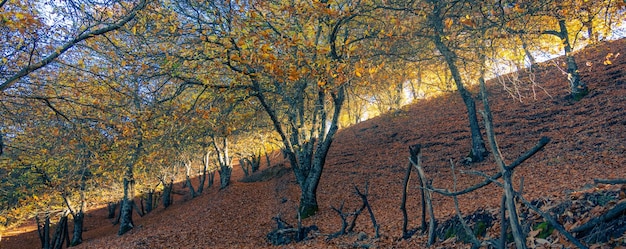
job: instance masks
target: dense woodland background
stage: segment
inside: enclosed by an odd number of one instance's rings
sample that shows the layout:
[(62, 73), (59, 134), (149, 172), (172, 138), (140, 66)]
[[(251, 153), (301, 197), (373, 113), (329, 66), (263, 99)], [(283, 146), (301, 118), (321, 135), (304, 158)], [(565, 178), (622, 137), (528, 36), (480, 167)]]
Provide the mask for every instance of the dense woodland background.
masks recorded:
[[(489, 98), (497, 143), (507, 166), (546, 136), (551, 142), (515, 169), (512, 179), (513, 189), (554, 217), (566, 230), (575, 231), (587, 222), (606, 213), (617, 212), (614, 216), (574, 235), (585, 244), (609, 248), (626, 246), (624, 204), (626, 192), (620, 186), (594, 183), (594, 179), (624, 179), (625, 103), (624, 42), (623, 37), (623, 1), (521, 2), (423, 1), (296, 1), (292, 3), (255, 1), (152, 1), (100, 3), (76, 0), (26, 3), (1, 0), (2, 35), (0, 153), (1, 248), (53, 248), (69, 244), (89, 248), (270, 247), (267, 235), (294, 232), (286, 224), (312, 229), (296, 247), (425, 247), (428, 243), (418, 176), (413, 171), (407, 189), (408, 232), (403, 232), (402, 199), (403, 181), (410, 164), (409, 146), (421, 144), (421, 167), (435, 189), (462, 189), (486, 180), (476, 172), (492, 175), (503, 172), (489, 140), (490, 130), (483, 115), (485, 95)], [(502, 189), (493, 184), (458, 197), (460, 211), (476, 231), (479, 217), (492, 217), (477, 238), (498, 248)], [(520, 218), (524, 245), (532, 248), (553, 245), (576, 246), (517, 198), (510, 197)], [(433, 193), (433, 206), (438, 230), (437, 247), (471, 247), (471, 241), (457, 242), (460, 230), (448, 230), (456, 213), (453, 199)], [(370, 205), (359, 214), (352, 232), (341, 234), (342, 214), (349, 220), (365, 201)], [(522, 247), (514, 235), (507, 240), (508, 247)], [(480, 93), (479, 84), (487, 79), (488, 94)]]

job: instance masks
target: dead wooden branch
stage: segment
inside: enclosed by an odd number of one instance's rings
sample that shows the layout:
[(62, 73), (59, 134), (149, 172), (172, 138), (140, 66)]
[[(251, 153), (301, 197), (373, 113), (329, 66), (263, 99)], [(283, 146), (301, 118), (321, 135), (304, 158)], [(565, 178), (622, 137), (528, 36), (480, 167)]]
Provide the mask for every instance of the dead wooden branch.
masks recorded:
[(380, 237), (379, 230), (379, 226), (376, 221), (375, 217), (370, 204), (369, 203), (367, 199), (368, 191), (368, 183), (366, 182), (364, 190), (364, 192), (361, 192), (357, 186), (355, 184), (354, 188), (358, 196), (362, 199), (363, 205), (361, 209), (365, 208), (366, 207), (370, 215), (371, 220), (375, 230), (375, 238), (379, 238)]
[[(542, 211), (524, 198), (520, 192), (514, 192), (514, 197), (519, 200), (531, 209), (543, 217), (547, 221), (556, 229), (569, 240), (580, 248), (588, 248), (572, 235), (559, 223), (550, 215)], [(504, 248), (506, 239), (506, 223), (504, 222), (503, 221), (501, 231), (501, 248)], [(503, 196), (501, 213), (502, 220), (504, 221), (505, 213), (506, 209), (505, 205), (503, 205), (506, 201), (506, 196)], [(504, 187), (504, 185), (492, 178), (488, 178), (488, 180), (493, 182), (500, 187)], [(575, 233), (574, 229), (571, 231)], [(489, 177), (484, 175), (482, 176)]]
[(619, 184), (626, 184), (626, 179), (594, 179), (594, 183), (597, 184), (610, 184), (614, 185)]
[[(512, 170), (518, 166), (523, 162), (538, 152), (546, 145), (551, 141), (548, 137), (542, 137), (538, 143), (532, 148), (522, 155), (515, 161), (506, 167), (510, 170)], [(487, 179), (487, 180), (471, 186), (462, 190), (451, 192), (445, 189), (432, 188), (431, 191), (441, 194), (445, 196), (457, 196), (469, 193), (475, 190), (479, 189), (488, 185), (492, 183), (492, 181)], [(489, 177), (493, 179), (498, 179), (502, 177), (502, 172), (499, 172)]]
[(587, 249), (588, 247), (587, 246), (583, 244), (570, 233), (559, 223), (550, 215), (542, 211), (527, 200), (519, 193), (515, 192), (515, 196), (527, 206), (531, 209), (539, 214), (564, 236), (573, 243), (579, 248), (583, 249)]
[[(337, 232), (333, 234), (329, 235), (328, 240), (347, 234), (352, 232), (358, 217), (365, 208), (365, 206), (362, 206), (361, 208), (350, 213), (347, 213), (343, 211), (344, 206), (344, 202), (343, 201), (340, 207), (341, 208), (336, 208), (333, 206), (330, 208), (337, 212), (340, 217), (342, 221), (342, 225), (341, 229)], [(348, 224), (348, 217), (349, 217), (352, 216), (352, 220)]]
[(313, 231), (317, 231), (318, 230), (317, 226), (313, 225), (312, 226), (302, 227), (300, 221), (298, 221), (298, 227), (294, 227), (290, 225), (279, 216), (271, 218), (277, 222), (277, 228), (268, 233), (266, 237), (269, 242), (274, 245), (285, 245), (294, 242), (299, 242), (308, 238), (308, 234)]
[[(501, 222), (501, 237), (499, 243), (499, 247), (497, 248), (504, 249), (506, 248), (507, 233), (506, 235), (507, 227), (507, 223), (505, 222)], [(506, 210), (505, 206), (506, 202), (506, 197), (502, 195), (501, 203), (500, 208), (501, 206), (500, 213), (500, 220), (502, 221), (506, 220)]]
[(599, 223), (608, 221), (623, 214), (626, 209), (626, 201), (624, 201), (619, 203), (614, 207), (602, 215), (601, 215), (590, 220), (584, 224), (574, 228), (570, 231), (577, 233), (583, 232), (593, 228), (595, 226)]
[(425, 200), (426, 208), (429, 216), (428, 241), (428, 246), (433, 245), (435, 238), (435, 230), (436, 224), (432, 202), (432, 195), (433, 189), (430, 182), (427, 179), (421, 165), (421, 144), (417, 144), (409, 147), (410, 153), (410, 157), (409, 159), (411, 163), (417, 170), (421, 183), (421, 187), (424, 191), (423, 199)]
[(408, 185), (410, 177), (411, 170), (412, 168), (410, 164), (409, 164), (407, 168), (403, 182), (403, 187), (402, 198), (400, 208), (402, 212), (403, 217), (402, 236), (405, 239), (409, 237), (407, 229), (408, 223), (408, 215), (406, 209), (407, 194), (408, 190)]
[[(481, 242), (477, 239), (472, 230), (467, 224), (464, 219), (459, 207), (459, 204), (457, 196), (453, 196), (454, 204), (457, 216), (466, 234), (470, 237), (472, 244), (472, 248), (478, 248), (481, 246)], [(453, 178), (453, 190), (456, 191), (457, 177), (456, 179), (455, 167), (453, 162), (451, 158), (450, 160), (451, 167)]]

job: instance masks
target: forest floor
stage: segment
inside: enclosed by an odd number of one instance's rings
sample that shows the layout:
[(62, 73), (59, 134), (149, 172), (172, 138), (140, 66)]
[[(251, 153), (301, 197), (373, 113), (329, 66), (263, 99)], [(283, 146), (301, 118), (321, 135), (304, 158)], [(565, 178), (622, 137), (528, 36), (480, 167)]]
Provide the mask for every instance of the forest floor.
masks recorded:
[[(565, 68), (563, 57), (544, 63), (531, 75), (522, 73), (505, 81), (492, 80), (488, 84), (497, 140), (506, 162), (510, 163), (535, 145), (543, 135), (552, 139), (542, 150), (515, 169), (515, 188), (523, 177), (523, 193), (525, 198), (547, 210), (568, 229), (575, 227), (626, 201), (619, 185), (596, 185), (594, 179), (626, 178), (626, 38), (582, 50), (576, 54), (582, 78), (590, 88), (589, 95), (577, 102), (568, 99), (568, 79), (559, 68)], [(470, 137), (465, 108), (459, 94), (453, 93), (435, 98), (419, 101), (395, 112), (377, 117), (343, 129), (337, 134), (329, 154), (318, 190), (319, 212), (313, 217), (303, 220), (303, 226), (315, 225), (320, 229), (310, 234), (311, 238), (298, 243), (288, 244), (285, 248), (420, 248), (426, 247), (426, 236), (419, 232), (407, 239), (402, 239), (403, 218), (400, 207), (405, 171), (409, 163), (409, 145), (422, 144), (422, 164), (434, 187), (452, 189), (454, 185), (450, 159), (456, 164), (457, 190), (484, 181), (482, 177), (458, 172), (471, 170), (494, 174), (498, 169), (491, 155), (485, 162), (466, 165), (461, 163), (468, 153)], [(290, 224), (297, 225), (296, 212), (300, 194), (293, 173), (277, 174), (279, 168), (287, 164), (275, 158), (271, 169), (277, 177), (255, 182), (240, 182), (244, 174), (236, 167), (232, 186), (220, 191), (215, 186), (196, 198), (181, 197), (168, 209), (160, 208), (141, 218), (135, 215), (135, 228), (125, 235), (117, 236), (117, 228), (106, 217), (106, 208), (93, 210), (87, 214), (83, 244), (75, 248), (259, 248), (272, 247), (265, 236), (277, 226), (273, 218), (279, 216)], [(502, 190), (493, 184), (458, 198), (463, 215), (487, 213), (496, 217), (479, 240), (495, 240), (499, 238), (499, 212)], [(626, 214), (622, 214), (586, 234), (576, 234), (583, 242), (598, 248), (626, 247)], [(344, 211), (351, 212), (361, 206), (361, 199), (355, 194), (354, 185), (363, 190), (367, 182), (369, 187), (368, 198), (380, 228), (380, 238), (375, 238), (373, 225), (366, 210), (358, 217), (353, 233), (331, 239), (327, 238), (341, 228), (341, 218), (331, 207), (344, 206)], [(521, 217), (530, 234), (527, 243), (534, 248), (574, 248), (572, 244), (556, 232), (539, 235), (542, 218), (520, 205)], [(409, 215), (409, 229), (414, 230), (421, 225), (421, 203), (417, 177), (413, 174), (410, 182), (407, 208)], [(4, 234), (0, 248), (41, 248), (36, 231)], [(434, 194), (433, 203), (439, 225), (456, 215), (452, 198)], [(470, 248), (469, 244), (443, 238), (436, 241), (435, 248)], [(588, 233), (606, 235), (601, 239), (589, 240)], [(518, 82), (518, 88), (513, 87), (512, 82)], [(609, 55), (611, 63), (604, 63)], [(266, 164), (260, 169), (268, 170)]]

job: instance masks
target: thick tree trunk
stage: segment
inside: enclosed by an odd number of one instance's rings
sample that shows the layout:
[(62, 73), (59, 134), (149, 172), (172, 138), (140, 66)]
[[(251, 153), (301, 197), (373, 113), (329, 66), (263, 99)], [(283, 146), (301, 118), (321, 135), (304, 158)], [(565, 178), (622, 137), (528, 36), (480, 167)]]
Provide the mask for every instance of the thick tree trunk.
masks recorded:
[(305, 183), (305, 184), (301, 186), (301, 192), (300, 205), (299, 210), (301, 217), (305, 218), (313, 215), (319, 210), (316, 193), (317, 185), (314, 180), (315, 179), (310, 178), (309, 183)]
[(145, 212), (146, 214), (150, 213), (153, 209), (154, 205), (154, 190), (150, 189), (149, 189), (146, 195), (145, 200), (146, 201)]
[[(86, 207), (85, 188), (86, 190), (86, 176), (83, 170), (83, 174), (81, 178), (80, 191), (80, 206), (76, 212), (72, 211), (68, 201), (69, 200), (65, 199), (69, 209), (73, 217), (73, 231), (72, 240), (68, 242), (70, 246), (75, 246), (81, 244), (83, 240), (82, 237), (83, 231), (84, 215), (84, 211)], [(87, 168), (87, 161), (85, 161), (84, 167)]]
[(53, 249), (60, 249), (63, 247), (63, 243), (68, 240), (69, 240), (68, 227), (68, 218), (66, 214), (64, 214), (60, 219), (56, 226), (55, 231), (54, 237), (53, 237), (51, 245)]
[(125, 177), (124, 182), (124, 195), (120, 209), (120, 227), (117, 235), (123, 235), (134, 227), (132, 217), (134, 202), (133, 198), (134, 188), (134, 180), (132, 177), (132, 172), (129, 176), (127, 172), (127, 177)]
[(3, 153), (4, 144), (3, 139), (4, 135), (1, 131), (0, 133), (0, 155), (4, 154)]
[[(342, 86), (333, 91), (329, 91), (332, 97), (333, 109), (332, 120), (329, 122), (331, 127), (327, 127), (329, 119), (327, 116), (326, 95), (325, 89), (318, 88), (317, 100), (310, 120), (305, 121), (303, 116), (305, 111), (302, 103), (288, 102), (295, 109), (297, 113), (291, 113), (289, 117), (291, 125), (285, 125), (281, 120), (276, 113), (276, 109), (269, 105), (258, 82), (252, 77), (253, 84), (258, 92), (257, 97), (271, 119), (276, 131), (280, 136), (284, 146), (283, 152), (288, 159), (301, 189), (301, 196), (299, 212), (301, 218), (307, 218), (314, 214), (318, 210), (318, 206), (316, 193), (320, 178), (322, 173), (325, 160), (334, 137), (338, 129), (339, 118), (342, 105), (345, 98), (345, 88)], [(298, 128), (296, 124), (302, 125), (306, 122), (313, 127), (308, 135), (308, 141), (304, 141), (303, 136), (303, 131)], [(289, 127), (289, 133), (285, 131), (285, 127)], [(297, 97), (293, 99), (302, 100)], [(305, 90), (306, 86), (301, 89)]]
[(220, 179), (220, 189), (223, 189), (229, 186), (232, 170), (231, 159), (229, 155), (228, 140), (226, 137), (219, 138), (219, 144), (217, 138), (218, 137), (213, 136), (213, 141), (212, 143), (217, 154), (218, 159), (220, 167), (219, 171)]
[(192, 166), (192, 161), (189, 159), (184, 162), (184, 163), (186, 170), (186, 176), (185, 187), (186, 185), (189, 189), (191, 198), (195, 198), (197, 195), (197, 194), (191, 180)]
[(162, 198), (162, 200), (164, 208), (168, 208), (172, 203), (172, 196), (171, 196), (173, 188), (173, 181), (170, 181), (170, 183), (167, 183), (163, 182), (164, 186)]
[(84, 221), (84, 213), (82, 209), (81, 208), (73, 217), (73, 234), (72, 239), (70, 244), (71, 246), (75, 246), (82, 243), (82, 237)]
[[(134, 151), (131, 155), (131, 159), (127, 162), (123, 182), (123, 189), (124, 193), (122, 201), (120, 207), (120, 227), (118, 231), (118, 235), (122, 235), (131, 230), (134, 226), (132, 218), (133, 208), (136, 204), (134, 203), (135, 191), (134, 166), (138, 161), (143, 147), (142, 142), (142, 134), (139, 128), (139, 132), (136, 145)], [(135, 102), (138, 108), (138, 100), (135, 98)]]
[(229, 186), (231, 176), (232, 172), (232, 168), (228, 166), (221, 166), (219, 171), (220, 179), (220, 189), (223, 189)]
[(252, 155), (250, 160), (249, 161), (251, 169), (253, 173), (258, 171), (260, 167), (261, 161), (261, 152), (259, 152), (258, 155), (254, 154)]
[(49, 249), (50, 247), (50, 235), (49, 237), (50, 229), (50, 219), (49, 214), (46, 214), (45, 218), (42, 225), (38, 216), (35, 216), (37, 227), (38, 234), (41, 242), (42, 249)]
[(195, 198), (197, 195), (197, 194), (189, 176), (186, 177), (186, 182), (189, 189), (190, 190), (190, 194), (191, 198)]
[(108, 219), (112, 219), (115, 218), (116, 208), (117, 210), (118, 203), (114, 202), (109, 202), (107, 205), (108, 214), (107, 217)]

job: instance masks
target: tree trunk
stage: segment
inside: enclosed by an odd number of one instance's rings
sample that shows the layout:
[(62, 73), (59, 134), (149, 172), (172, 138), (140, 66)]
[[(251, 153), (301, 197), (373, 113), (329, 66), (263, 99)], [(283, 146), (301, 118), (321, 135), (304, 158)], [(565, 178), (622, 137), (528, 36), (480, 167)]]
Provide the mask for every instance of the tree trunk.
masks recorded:
[(310, 178), (305, 184), (301, 186), (301, 194), (299, 211), (302, 218), (306, 218), (311, 216), (315, 214), (319, 209), (317, 201), (316, 191), (319, 180), (316, 181), (314, 178)]
[(204, 168), (202, 173), (199, 177), (199, 185), (197, 190), (197, 194), (199, 195), (202, 194), (206, 180), (207, 176), (207, 170), (208, 169)]
[(271, 167), (271, 164), (270, 157), (266, 148), (265, 152), (266, 166), (267, 168)]
[(215, 175), (215, 171), (213, 171), (208, 174), (208, 179), (207, 188), (209, 188), (213, 186), (214, 182)]
[(4, 135), (1, 131), (0, 133), (0, 155), (4, 154), (3, 153), (4, 144), (3, 139)]
[(524, 38), (520, 33), (519, 38), (521, 41), (524, 52), (529, 61), (530, 66), (529, 67), (531, 70), (535, 68), (536, 66), (536, 60), (532, 54), (531, 53), (528, 47), (528, 44), (525, 38)]
[(54, 236), (52, 240), (52, 247), (50, 248), (57, 249), (61, 249), (68, 236), (68, 226), (67, 222), (68, 218), (66, 214), (63, 214), (56, 226)]
[(228, 166), (221, 166), (219, 171), (220, 179), (220, 189), (223, 189), (229, 186), (231, 176), (232, 172), (232, 168)]
[[(283, 143), (283, 151), (288, 159), (301, 189), (301, 196), (299, 212), (301, 218), (308, 218), (318, 210), (316, 192), (323, 169), (324, 163), (334, 136), (338, 129), (339, 118), (342, 105), (345, 98), (345, 87), (341, 86), (330, 92), (333, 104), (332, 121), (327, 116), (327, 109), (326, 89), (317, 86), (317, 98), (309, 120), (304, 120), (305, 107), (303, 103), (298, 101), (303, 100), (299, 94), (293, 98), (286, 97), (291, 108), (295, 108), (294, 113), (287, 114), (290, 124), (284, 124), (277, 114), (275, 109), (268, 103), (258, 80), (251, 78), (253, 85), (257, 91), (256, 96), (270, 118)], [(305, 123), (312, 126), (308, 134), (304, 134), (306, 129), (299, 129), (298, 124), (303, 127)], [(297, 92), (302, 95), (307, 86), (307, 82), (301, 81), (305, 83), (299, 87), (303, 90)], [(308, 137), (306, 141), (302, 137)], [(286, 128), (290, 130), (287, 133)], [(326, 126), (330, 123), (330, 127)]]
[(219, 172), (220, 178), (220, 189), (224, 189), (229, 185), (232, 171), (231, 159), (229, 155), (228, 143), (228, 139), (225, 137), (220, 137), (218, 142), (217, 140), (218, 138), (212, 135), (213, 141), (212, 143), (217, 154), (218, 159), (220, 166)]
[(117, 210), (118, 203), (114, 202), (109, 202), (107, 205), (108, 214), (107, 217), (108, 219), (112, 219), (115, 218), (116, 208)]
[(582, 81), (580, 75), (578, 71), (578, 67), (574, 57), (572, 54), (572, 49), (571, 45), (569, 41), (569, 37), (567, 27), (564, 19), (559, 19), (560, 37), (563, 43), (564, 47), (567, 65), (568, 80), (570, 85), (571, 97), (575, 100), (579, 100), (588, 94), (588, 88), (586, 84)]
[(260, 167), (261, 163), (261, 153), (259, 150), (258, 154), (253, 154), (251, 158), (250, 163), (251, 169), (253, 173), (258, 171)]
[(84, 213), (82, 209), (81, 208), (73, 217), (73, 234), (72, 239), (70, 244), (71, 246), (75, 246), (82, 243), (82, 237), (84, 221)]
[(243, 158), (240, 158), (239, 160), (240, 168), (241, 166), (243, 173), (244, 171), (244, 177), (246, 177), (250, 175), (249, 171), (247, 159)]
[[(124, 180), (124, 195), (120, 209), (120, 227), (117, 235), (123, 235), (134, 227), (133, 221), (132, 220), (133, 206), (134, 199), (133, 201), (134, 185), (134, 180), (132, 174), (132, 169), (127, 170), (127, 174)], [(131, 172), (130, 175), (128, 172)]]
[[(73, 218), (73, 233), (71, 242), (68, 241), (70, 246), (75, 246), (82, 243), (83, 239), (82, 238), (83, 231), (84, 215), (84, 211), (86, 207), (86, 200), (85, 196), (86, 182), (87, 179), (85, 175), (85, 171), (84, 170), (81, 178), (80, 191), (80, 206), (77, 211), (78, 212), (73, 212), (69, 206), (69, 203), (66, 198), (66, 203), (68, 204), (68, 208), (70, 208)], [(86, 170), (87, 161), (85, 161), (84, 166)]]
[(186, 178), (187, 186), (189, 187), (190, 193), (191, 198), (195, 198), (197, 195), (194, 187), (191, 181), (191, 179), (188, 175)]
[(185, 184), (189, 189), (191, 198), (195, 198), (197, 195), (197, 194), (191, 180), (192, 164), (191, 158), (183, 162), (186, 169), (186, 179)]
[(153, 189), (149, 189), (147, 193), (145, 198), (146, 202), (145, 211), (146, 214), (150, 213), (153, 209), (154, 205), (154, 191)]
[(168, 183), (163, 182), (164, 186), (162, 198), (162, 200), (164, 208), (168, 208), (172, 203), (172, 196), (173, 184), (173, 180)]
[(38, 234), (41, 242), (42, 249), (49, 249), (50, 247), (50, 238), (49, 234), (50, 230), (50, 219), (49, 214), (46, 214), (45, 217), (43, 224), (41, 224), (39, 217), (40, 216), (35, 216), (37, 227)]
[(207, 180), (207, 176), (209, 173), (210, 153), (209, 149), (206, 149), (206, 152), (202, 159), (203, 167), (202, 174), (200, 178), (200, 183), (198, 189), (198, 194), (201, 194), (203, 191), (205, 183)]
[[(443, 27), (443, 21), (441, 15), (441, 6), (436, 6), (430, 17), (430, 21), (434, 27), (436, 34), (431, 37), (431, 39), (444, 58), (452, 75), (458, 91), (460, 94), (463, 100), (467, 110), (471, 134), (471, 149), (468, 156), (471, 160), (471, 162), (479, 162), (483, 161), (488, 153), (487, 152), (484, 140), (481, 133), (476, 110), (476, 105), (471, 94), (464, 86), (460, 72), (456, 65), (457, 55), (443, 42), (441, 38), (444, 34)], [(440, 4), (435, 2), (434, 4)]]

